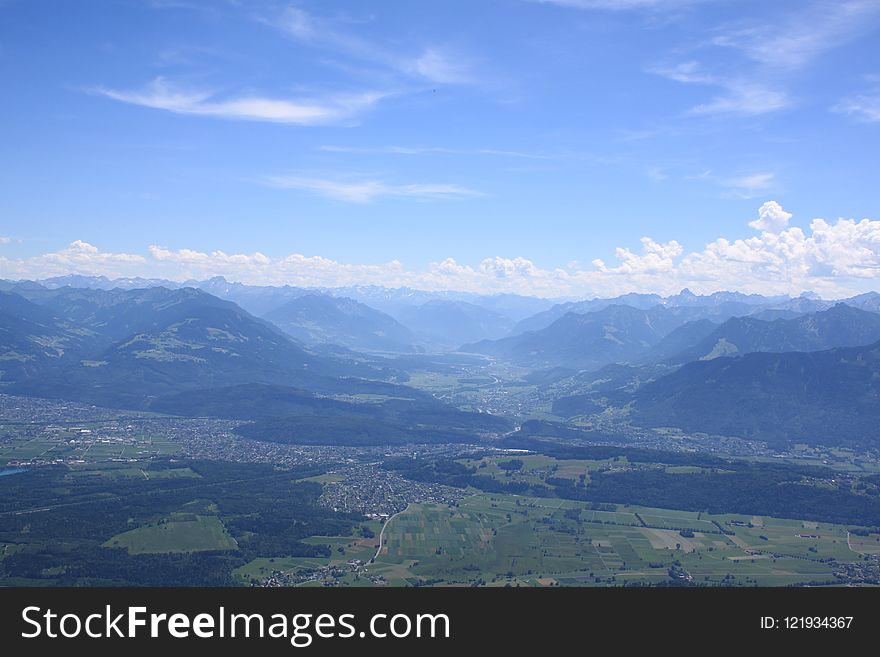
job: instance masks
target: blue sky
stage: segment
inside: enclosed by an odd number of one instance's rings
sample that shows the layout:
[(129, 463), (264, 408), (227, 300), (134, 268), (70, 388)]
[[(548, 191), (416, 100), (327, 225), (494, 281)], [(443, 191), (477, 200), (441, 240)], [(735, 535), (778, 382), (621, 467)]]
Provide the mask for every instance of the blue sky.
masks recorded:
[(747, 0), (483, 0), (428, 2), (191, 2), (184, 0), (81, 2), (0, 1), (0, 64), (5, 102), (0, 105), (0, 277), (40, 277), (72, 272), (186, 278), (220, 274), (245, 282), (320, 285), (376, 284), (582, 296), (636, 290), (671, 291), (686, 285), (702, 293), (724, 288), (796, 294), (808, 288), (829, 295), (876, 288), (880, 269), (880, 139), (880, 0), (754, 2)]

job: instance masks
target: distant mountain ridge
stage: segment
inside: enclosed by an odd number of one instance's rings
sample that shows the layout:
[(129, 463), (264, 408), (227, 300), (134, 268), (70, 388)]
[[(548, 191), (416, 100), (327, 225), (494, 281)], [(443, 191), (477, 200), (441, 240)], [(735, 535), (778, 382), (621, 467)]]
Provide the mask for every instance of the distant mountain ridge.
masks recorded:
[(50, 367), (57, 367), (71, 359), (71, 354), (80, 351), (88, 337), (88, 332), (80, 330), (63, 321), (50, 310), (42, 307), (15, 293), (0, 292), (0, 383), (36, 375)]
[(127, 290), (154, 287), (173, 289), (184, 287), (196, 287), (220, 298), (233, 301), (252, 314), (260, 316), (276, 309), (292, 299), (308, 294), (325, 294), (337, 297), (347, 297), (393, 316), (402, 309), (418, 306), (434, 300), (461, 301), (480, 306), (516, 321), (547, 309), (559, 300), (505, 293), (481, 294), (472, 292), (419, 290), (406, 287), (392, 288), (374, 285), (335, 287), (305, 287), (286, 285), (252, 285), (229, 281), (221, 275), (204, 280), (175, 281), (140, 277), (111, 279), (104, 276), (68, 275), (33, 281), (0, 281), (0, 291), (23, 285), (36, 285), (52, 289), (68, 287), (110, 290), (116, 288)]
[(826, 310), (803, 315), (790, 319), (763, 320), (750, 317), (740, 317), (729, 319), (695, 344), (672, 356), (672, 360), (679, 363), (754, 352), (817, 351), (838, 347), (861, 346), (880, 340), (880, 314), (863, 310), (840, 303)]
[(400, 352), (409, 353), (417, 351), (418, 339), (410, 330), (388, 315), (349, 298), (314, 294), (308, 294), (293, 299), (263, 317), (268, 320), (296, 339), (306, 344), (332, 343), (342, 345), (356, 350)]
[(311, 353), (270, 323), (249, 314), (236, 305), (190, 287), (173, 290), (157, 287), (131, 291), (62, 288), (29, 290), (32, 301), (4, 292), (2, 309), (7, 309), (15, 300), (17, 312), (42, 313), (42, 325), (28, 318), (26, 326), (9, 321), (6, 311), (0, 317), (4, 321), (0, 329), (7, 355), (17, 345), (47, 343), (64, 348), (63, 358), (31, 358), (32, 368), (8, 367), (16, 360), (9, 358), (0, 361), (4, 381), (17, 392), (139, 408), (146, 399), (185, 389), (254, 382), (331, 387), (338, 377), (357, 376), (383, 379), (388, 373), (360, 363), (333, 359)]
[(486, 340), (461, 346), (461, 351), (481, 353), (509, 361), (521, 366), (537, 368), (572, 367), (580, 369), (597, 368), (610, 363), (630, 360), (647, 349), (675, 327), (678, 321), (669, 311), (659, 306), (644, 310), (625, 305), (610, 305), (598, 311), (582, 314), (569, 312), (546, 328), (493, 341)]
[(634, 394), (631, 420), (638, 425), (653, 427), (678, 427), (689, 432), (701, 432), (776, 442), (802, 442), (827, 445), (880, 446), (880, 341), (867, 346), (839, 348), (814, 352), (752, 353), (737, 357), (724, 357), (687, 363), (676, 371), (644, 385)]
[(445, 347), (454, 347), (466, 342), (487, 338), (496, 338), (506, 334), (514, 324), (511, 319), (498, 313), (465, 301), (433, 300), (421, 305), (404, 309), (396, 314), (396, 319), (402, 324), (424, 339)]

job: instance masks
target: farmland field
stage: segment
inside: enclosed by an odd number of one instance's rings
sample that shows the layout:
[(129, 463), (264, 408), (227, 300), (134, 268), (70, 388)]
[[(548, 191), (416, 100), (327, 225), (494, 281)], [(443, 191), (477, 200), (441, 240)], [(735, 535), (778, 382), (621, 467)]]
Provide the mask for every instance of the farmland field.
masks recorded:
[(220, 519), (215, 516), (176, 513), (159, 522), (119, 534), (111, 538), (105, 543), (106, 547), (126, 548), (130, 554), (188, 552), (235, 549), (237, 545), (235, 540), (229, 535)]
[(711, 516), (694, 512), (619, 506), (616, 512), (591, 511), (589, 504), (551, 499), (483, 494), (464, 499), (457, 507), (429, 504), (412, 505), (390, 522), (374, 568), (376, 573), (392, 568), (409, 581), (499, 585), (596, 585), (667, 582), (672, 575), (692, 583), (751, 585), (822, 583), (833, 580), (833, 567), (827, 562), (828, 556), (841, 561), (856, 561), (860, 556), (848, 547), (846, 527), (764, 517), (759, 527), (743, 516)]
[[(255, 560), (235, 572), (243, 582), (256, 581), (272, 573), (300, 573), (363, 563), (331, 578), (321, 575), (297, 585), (311, 586), (330, 583), (340, 586), (370, 586), (369, 576), (389, 585), (588, 586), (668, 584), (677, 581), (690, 584), (771, 585), (824, 584), (834, 582), (835, 563), (855, 562), (880, 546), (877, 535), (847, 537), (846, 526), (766, 517), (722, 515), (625, 505), (602, 505), (615, 510), (592, 509), (589, 503), (556, 499), (478, 493), (453, 506), (429, 503), (413, 504), (389, 520), (377, 555), (378, 538), (362, 539), (355, 535), (331, 537), (317, 535), (306, 542), (325, 545), (332, 551), (329, 558), (297, 557)], [(378, 536), (379, 523), (372, 523)]]

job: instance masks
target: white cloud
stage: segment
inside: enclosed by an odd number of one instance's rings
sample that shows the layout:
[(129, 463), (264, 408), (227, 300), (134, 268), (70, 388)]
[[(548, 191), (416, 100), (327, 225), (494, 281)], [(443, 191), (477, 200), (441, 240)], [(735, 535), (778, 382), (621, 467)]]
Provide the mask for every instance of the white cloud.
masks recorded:
[(280, 30), (289, 37), (305, 45), (341, 53), (354, 58), (409, 77), (438, 84), (474, 84), (478, 81), (471, 71), (472, 66), (466, 58), (448, 48), (435, 45), (421, 48), (416, 54), (402, 54), (377, 45), (371, 41), (339, 29), (333, 22), (313, 15), (298, 7), (287, 7), (281, 13), (271, 17), (261, 17), (261, 22)]
[(692, 108), (689, 113), (695, 116), (722, 115), (737, 115), (754, 116), (782, 110), (790, 106), (792, 102), (788, 95), (784, 90), (755, 81), (742, 79), (733, 80), (719, 80), (715, 83), (724, 90), (722, 94), (705, 103)]
[(832, 111), (848, 115), (859, 121), (867, 122), (871, 123), (876, 122), (880, 122), (880, 86), (866, 93), (858, 94), (846, 97), (833, 107)]
[(682, 180), (714, 185), (721, 189), (723, 198), (751, 199), (760, 196), (765, 196), (777, 187), (776, 182), (776, 174), (768, 171), (758, 172), (741, 175), (726, 176), (715, 173), (710, 168), (696, 173), (682, 176)]
[(749, 58), (762, 64), (778, 68), (796, 69), (804, 66), (825, 52), (846, 44), (862, 36), (877, 24), (876, 19), (880, 13), (880, 3), (876, 0), (837, 0), (832, 2), (814, 2), (789, 15), (782, 21), (775, 23), (764, 21), (759, 25), (750, 25), (729, 30), (712, 39), (715, 45), (737, 49)]
[(689, 60), (670, 65), (656, 65), (648, 68), (649, 73), (650, 72), (675, 81), (687, 84), (717, 84), (718, 80), (713, 76), (705, 72), (699, 62), (693, 60)]
[(759, 218), (749, 223), (750, 227), (763, 232), (779, 233), (786, 226), (793, 215), (785, 211), (780, 204), (775, 201), (767, 201), (759, 209)]
[(649, 67), (648, 71), (674, 81), (685, 84), (696, 84), (719, 87), (723, 92), (706, 103), (693, 107), (687, 114), (693, 116), (730, 115), (753, 116), (781, 110), (792, 104), (786, 92), (776, 86), (745, 78), (722, 77), (706, 72), (699, 62), (689, 60), (671, 65), (658, 65)]
[(3, 245), (8, 244), (12, 242), (12, 238), (4, 236), (0, 236), (0, 245)]
[[(826, 52), (847, 44), (865, 35), (880, 23), (880, 0), (843, 0), (838, 2), (818, 2), (806, 3), (795, 11), (786, 11), (778, 21), (765, 17), (758, 23), (740, 21), (732, 26), (725, 26), (707, 44), (737, 52), (753, 63), (750, 67), (736, 61), (724, 62), (724, 75), (709, 73), (697, 61), (689, 60), (670, 66), (654, 66), (650, 71), (681, 83), (719, 86), (721, 93), (707, 101), (694, 107), (688, 112), (688, 116), (757, 116), (789, 108), (795, 103), (786, 87), (793, 81), (795, 71), (801, 69)], [(841, 103), (841, 111), (871, 117), (871, 97), (857, 97)]]
[(775, 173), (765, 172), (763, 173), (758, 173), (732, 178), (721, 181), (722, 185), (739, 197), (747, 199), (752, 198), (766, 191), (772, 187), (775, 181)]
[(435, 47), (428, 47), (406, 68), (415, 74), (438, 84), (471, 84), (474, 80), (466, 65), (461, 61), (455, 58), (449, 53)]
[(569, 153), (552, 154), (548, 153), (536, 153), (512, 150), (484, 148), (459, 149), (455, 148), (437, 147), (384, 146), (376, 147), (355, 147), (331, 145), (322, 145), (318, 150), (334, 153), (346, 153), (368, 155), (402, 155), (406, 156), (423, 155), (433, 155), (489, 156), (543, 160), (578, 160), (589, 159), (585, 156)]
[(230, 119), (260, 121), (304, 125), (315, 125), (341, 122), (368, 109), (390, 94), (374, 91), (345, 95), (338, 95), (320, 99), (279, 99), (251, 95), (235, 96), (223, 96), (215, 92), (182, 88), (159, 77), (141, 89), (133, 90), (116, 90), (96, 87), (92, 92), (121, 102), (180, 114)]
[(473, 198), (483, 195), (474, 190), (452, 184), (415, 184), (395, 185), (376, 180), (354, 181), (343, 181), (291, 175), (293, 176), (276, 176), (266, 179), (269, 184), (280, 188), (306, 191), (336, 200), (354, 203), (368, 203), (378, 198), (429, 200)]
[(529, 0), (545, 4), (552, 4), (576, 9), (593, 10), (619, 11), (645, 9), (658, 10), (665, 10), (678, 9), (684, 6), (701, 3), (709, 0)]
[(297, 254), (275, 257), (261, 253), (235, 254), (150, 246), (147, 255), (103, 252), (89, 243), (77, 241), (57, 252), (16, 259), (0, 257), (0, 276), (8, 278), (38, 278), (73, 273), (159, 277), (177, 280), (202, 279), (217, 275), (252, 284), (284, 284), (323, 287), (371, 284), (432, 290), (458, 290), (487, 293), (506, 292), (547, 296), (607, 296), (630, 292), (675, 293), (685, 286), (701, 294), (725, 289), (768, 294), (796, 294), (813, 290), (830, 299), (878, 288), (880, 284), (880, 220), (814, 219), (806, 229), (788, 225), (792, 215), (772, 200), (761, 205), (757, 218), (748, 224), (760, 233), (745, 239), (718, 238), (698, 250), (687, 252), (678, 241), (659, 242), (649, 237), (642, 238), (639, 251), (621, 247), (615, 251), (616, 262), (609, 264), (597, 258), (590, 269), (572, 265), (546, 270), (527, 258), (490, 257), (473, 266), (448, 258), (416, 271), (395, 260), (379, 264), (343, 263), (322, 257)]
[(45, 277), (75, 273), (94, 275), (122, 276), (132, 269), (145, 268), (149, 264), (145, 256), (134, 254), (102, 252), (95, 246), (82, 240), (75, 240), (62, 250), (26, 258), (15, 259), (0, 257), (0, 271), (3, 276), (12, 278)]

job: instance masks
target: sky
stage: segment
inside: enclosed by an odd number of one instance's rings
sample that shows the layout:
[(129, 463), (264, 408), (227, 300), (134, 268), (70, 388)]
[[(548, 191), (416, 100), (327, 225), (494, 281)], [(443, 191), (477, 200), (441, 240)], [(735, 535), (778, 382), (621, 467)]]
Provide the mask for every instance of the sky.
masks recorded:
[(702, 294), (724, 289), (776, 294), (815, 291), (827, 298), (880, 289), (880, 0), (492, 0), (272, 1), (108, 0), (101, 2), (0, 1), (0, 277), (14, 279), (79, 274), (200, 279), (216, 275), (247, 283), (333, 287), (363, 284), (563, 297), (604, 296), (632, 291), (673, 293), (685, 287)]

